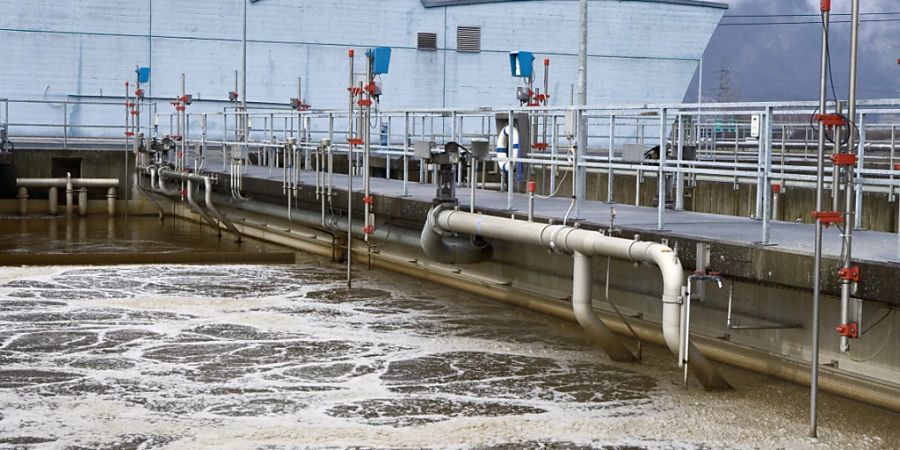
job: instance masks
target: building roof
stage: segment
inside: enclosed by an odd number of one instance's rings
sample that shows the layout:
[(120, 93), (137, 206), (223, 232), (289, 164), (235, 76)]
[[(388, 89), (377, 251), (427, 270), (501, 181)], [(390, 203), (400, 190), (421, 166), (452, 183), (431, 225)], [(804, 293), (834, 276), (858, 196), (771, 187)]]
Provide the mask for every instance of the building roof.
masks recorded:
[[(421, 0), (424, 7), (428, 8), (437, 7), (444, 7), (505, 2), (520, 1), (541, 1), (539, 0)], [(621, 2), (635, 2), (658, 3), (705, 7), (724, 9), (730, 8), (727, 4), (716, 1), (700, 0), (617, 0)]]

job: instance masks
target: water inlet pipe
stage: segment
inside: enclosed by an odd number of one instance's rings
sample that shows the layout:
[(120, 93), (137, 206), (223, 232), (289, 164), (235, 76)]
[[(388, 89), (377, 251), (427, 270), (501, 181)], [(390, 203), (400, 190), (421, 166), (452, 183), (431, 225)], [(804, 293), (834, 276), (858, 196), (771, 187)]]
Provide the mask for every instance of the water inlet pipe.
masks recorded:
[[(621, 260), (648, 263), (658, 267), (663, 277), (663, 309), (662, 326), (665, 342), (673, 353), (678, 354), (680, 349), (682, 290), (684, 283), (684, 272), (680, 262), (672, 249), (660, 244), (606, 236), (599, 233), (565, 226), (526, 222), (459, 211), (436, 208), (429, 213), (429, 223), (424, 227), (431, 228), (435, 227), (447, 233), (453, 232), (540, 246), (576, 255), (573, 278), (573, 306), (579, 322), (593, 338), (602, 338), (601, 343), (611, 358), (634, 358), (627, 349), (623, 352), (618, 347), (623, 345), (616, 339), (607, 339), (613, 334), (594, 314), (589, 290), (591, 277), (589, 259), (593, 256), (607, 256)], [(706, 390), (722, 390), (732, 388), (703, 354), (691, 343), (687, 350), (690, 370)], [(423, 249), (430, 258), (429, 249), (423, 245)]]

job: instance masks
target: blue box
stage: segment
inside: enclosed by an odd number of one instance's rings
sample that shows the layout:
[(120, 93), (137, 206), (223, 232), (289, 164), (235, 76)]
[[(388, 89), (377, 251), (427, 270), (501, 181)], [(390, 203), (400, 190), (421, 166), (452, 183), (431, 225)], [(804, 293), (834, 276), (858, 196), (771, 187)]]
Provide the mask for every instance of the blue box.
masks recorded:
[(387, 47), (378, 47), (367, 50), (366, 56), (373, 58), (373, 73), (376, 75), (387, 74), (389, 71), (391, 55), (391, 48)]
[(150, 67), (138, 67), (135, 71), (137, 75), (138, 79), (138, 83), (143, 84), (149, 83), (150, 79), (150, 71), (151, 71)]
[(515, 77), (527, 78), (531, 78), (533, 74), (533, 63), (535, 58), (532, 52), (522, 51), (510, 53), (510, 61), (511, 75)]

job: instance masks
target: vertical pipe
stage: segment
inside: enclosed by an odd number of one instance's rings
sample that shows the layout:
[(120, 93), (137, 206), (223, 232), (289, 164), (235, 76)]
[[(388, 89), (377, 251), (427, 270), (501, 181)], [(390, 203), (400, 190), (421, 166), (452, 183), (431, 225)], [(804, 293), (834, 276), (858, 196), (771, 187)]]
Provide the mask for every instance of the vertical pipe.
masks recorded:
[(67, 218), (71, 218), (74, 213), (74, 189), (73, 185), (71, 181), (71, 174), (67, 172), (66, 193), (66, 214)]
[(552, 163), (550, 173), (550, 193), (547, 195), (555, 195), (556, 189), (556, 180), (558, 169), (557, 161), (558, 143), (559, 136), (558, 135), (558, 116), (554, 115), (552, 119), (552, 126), (551, 159)]
[(579, 57), (578, 80), (578, 104), (581, 108), (578, 113), (577, 138), (573, 185), (574, 189), (573, 196), (575, 201), (574, 212), (574, 217), (578, 218), (582, 217), (581, 204), (586, 195), (586, 171), (582, 164), (582, 160), (587, 150), (588, 140), (587, 120), (584, 109), (587, 103), (587, 66), (588, 60), (587, 56), (588, 36), (588, 0), (579, 0)]
[(88, 214), (88, 193), (87, 188), (83, 187), (78, 190), (78, 212), (79, 216), (84, 217)]
[(678, 124), (677, 131), (678, 136), (677, 149), (677, 166), (678, 170), (676, 176), (675, 210), (684, 210), (684, 181), (685, 181), (683, 169), (684, 149), (684, 134), (685, 130), (684, 123), (684, 117), (679, 114), (677, 117)]
[(59, 202), (58, 195), (58, 187), (54, 186), (49, 188), (48, 201), (48, 211), (50, 215), (56, 216), (58, 213), (58, 206)]
[[(68, 150), (68, 136), (69, 132), (68, 119), (68, 102), (63, 102), (63, 127), (64, 137), (63, 144), (64, 150)], [(127, 143), (127, 135), (126, 137), (126, 145)], [(126, 101), (127, 103), (127, 96)], [(126, 122), (127, 124), (127, 117)]]
[[(848, 191), (851, 191), (850, 186), (854, 187), (855, 196), (848, 195), (849, 200), (846, 206), (848, 215), (852, 215), (852, 221), (849, 216), (846, 221), (853, 225), (849, 228), (862, 229), (863, 224), (862, 222), (863, 204), (865, 188), (863, 184), (863, 171), (866, 155), (865, 149), (867, 138), (865, 127), (865, 123), (866, 119), (865, 114), (859, 114), (858, 120), (859, 136), (859, 141), (856, 145), (857, 155), (857, 165), (855, 174), (848, 170)], [(852, 229), (848, 235), (852, 237)]]
[[(508, 140), (507, 151), (507, 169), (506, 173), (507, 183), (507, 210), (513, 211), (513, 198), (515, 182), (515, 167), (516, 165), (514, 156), (515, 150), (513, 137), (515, 133), (516, 128), (514, 124), (514, 113), (511, 109), (508, 113), (508, 132), (507, 136)], [(521, 140), (527, 138), (524, 136), (519, 136), (521, 146)]]
[[(819, 354), (820, 284), (822, 260), (822, 243), (823, 225), (821, 218), (817, 218), (815, 230), (815, 252), (813, 280), (812, 337), (810, 396), (810, 426), (809, 433), (810, 437), (817, 437), (817, 399)], [(823, 25), (821, 52), (819, 113), (824, 114), (826, 110), (828, 63), (828, 43), (830, 24), (830, 1), (823, 0), (821, 9)], [(824, 205), (824, 163), (825, 141), (825, 128), (824, 123), (820, 121), (818, 129), (817, 171), (816, 194), (816, 212), (822, 212)]]
[(666, 130), (667, 112), (665, 108), (660, 109), (660, 140), (658, 178), (658, 205), (657, 230), (663, 230), (665, 225), (665, 210), (667, 198), (666, 197), (666, 177), (665, 170), (667, 163), (667, 139)]
[[(837, 165), (832, 165), (832, 206), (831, 211), (841, 211), (840, 203), (841, 204), (840, 197), (842, 170), (841, 166)], [(835, 127), (833, 139), (833, 153), (837, 154), (842, 152), (841, 146), (842, 136), (842, 132), (841, 127)], [(843, 114), (843, 102), (837, 102), (836, 107), (836, 114)], [(848, 184), (848, 188), (852, 185)]]
[(762, 234), (762, 244), (767, 246), (770, 242), (770, 229), (771, 211), (772, 207), (771, 202), (771, 184), (770, 177), (772, 166), (772, 135), (773, 107), (767, 107), (763, 120), (761, 132), (761, 139), (765, 140), (764, 147), (765, 157), (763, 169), (763, 189)]
[(616, 127), (616, 117), (614, 114), (610, 116), (609, 138), (608, 147), (609, 147), (608, 154), (608, 160), (609, 168), (608, 166), (607, 201), (609, 203), (614, 203), (614, 170), (612, 166), (614, 162), (614, 151)]
[(404, 122), (403, 161), (403, 197), (408, 197), (409, 195), (408, 187), (409, 177), (409, 159), (408, 155), (409, 151), (410, 131), (410, 114), (407, 110), (404, 114)]
[(116, 187), (110, 187), (107, 191), (107, 211), (109, 217), (115, 217), (116, 213), (116, 209), (117, 191)]
[(246, 112), (247, 106), (246, 99), (247, 101), (247, 14), (247, 9), (249, 0), (241, 0), (243, 4), (242, 38), (242, 59), (241, 82), (241, 93), (240, 91), (241, 107), (242, 111)]
[(28, 202), (29, 196), (27, 187), (19, 187), (17, 195), (18, 205), (18, 214), (21, 216), (26, 216), (28, 213)]
[[(348, 172), (347, 177), (348, 181), (347, 200), (347, 221), (348, 225), (347, 236), (347, 250), (346, 254), (347, 260), (347, 285), (348, 289), (352, 287), (352, 214), (353, 190), (353, 171), (354, 167), (353, 156), (353, 146), (349, 141), (353, 138), (354, 118), (354, 105), (353, 101), (354, 97), (352, 91), (349, 96), (348, 134)], [(350, 61), (349, 74), (349, 85), (351, 89), (353, 88), (354, 74), (354, 50), (350, 49), (348, 53)]]

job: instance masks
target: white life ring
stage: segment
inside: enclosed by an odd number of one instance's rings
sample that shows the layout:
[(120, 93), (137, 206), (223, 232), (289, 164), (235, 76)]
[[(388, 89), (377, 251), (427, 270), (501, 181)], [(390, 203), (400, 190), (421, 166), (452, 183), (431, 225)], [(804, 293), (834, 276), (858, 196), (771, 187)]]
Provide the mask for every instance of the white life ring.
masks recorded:
[[(501, 131), (497, 138), (496, 153), (500, 169), (505, 172), (508, 172), (509, 166), (509, 141), (508, 137), (509, 133), (509, 126), (505, 126)], [(520, 157), (520, 146), (519, 135), (517, 129), (513, 127), (512, 138), (512, 158), (516, 159)]]

